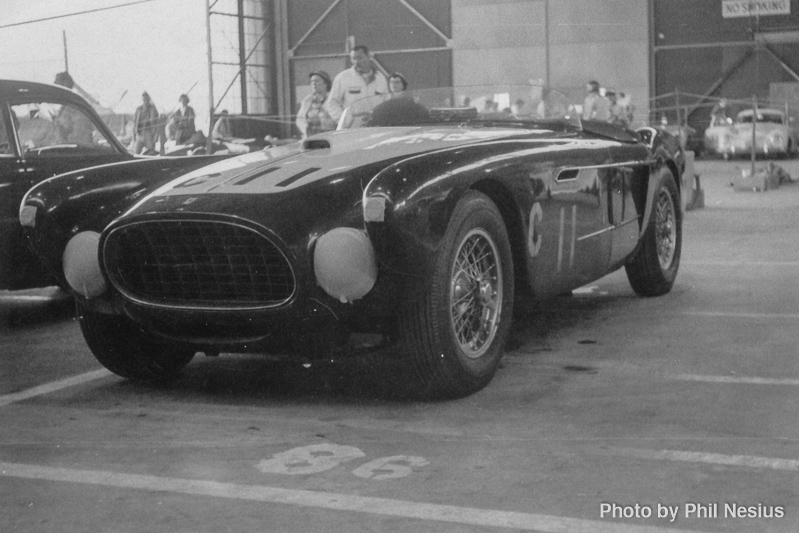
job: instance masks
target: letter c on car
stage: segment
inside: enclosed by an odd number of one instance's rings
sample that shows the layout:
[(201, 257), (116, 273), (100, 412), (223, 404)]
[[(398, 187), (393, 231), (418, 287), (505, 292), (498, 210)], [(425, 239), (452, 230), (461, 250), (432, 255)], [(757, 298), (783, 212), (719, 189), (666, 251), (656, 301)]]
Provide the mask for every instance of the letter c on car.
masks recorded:
[(537, 225), (541, 223), (543, 219), (543, 212), (540, 203), (536, 202), (531, 208), (529, 218), (529, 223), (527, 244), (530, 257), (536, 257), (540, 250), (542, 242), (542, 235), (538, 232)]

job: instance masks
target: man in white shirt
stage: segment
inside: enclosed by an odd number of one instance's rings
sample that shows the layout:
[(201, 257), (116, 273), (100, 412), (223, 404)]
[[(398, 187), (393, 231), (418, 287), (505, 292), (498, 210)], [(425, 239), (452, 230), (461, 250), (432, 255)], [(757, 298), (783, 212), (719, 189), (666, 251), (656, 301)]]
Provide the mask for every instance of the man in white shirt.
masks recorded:
[[(331, 118), (338, 121), (345, 108), (349, 106), (356, 101), (369, 96), (389, 94), (388, 82), (384, 74), (377, 70), (372, 63), (368, 48), (363, 45), (357, 45), (350, 52), (352, 67), (339, 73), (334, 79), (325, 106)], [(367, 112), (371, 109), (361, 109), (360, 112)], [(371, 107), (380, 102), (375, 101)]]

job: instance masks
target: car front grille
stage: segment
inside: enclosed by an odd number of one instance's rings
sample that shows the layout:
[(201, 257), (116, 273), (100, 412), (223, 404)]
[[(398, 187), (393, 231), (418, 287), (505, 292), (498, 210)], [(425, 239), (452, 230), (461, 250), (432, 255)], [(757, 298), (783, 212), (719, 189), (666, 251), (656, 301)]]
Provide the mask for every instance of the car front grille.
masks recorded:
[(136, 222), (113, 229), (106, 237), (103, 249), (103, 262), (110, 281), (127, 298), (142, 303), (161, 306), (209, 309), (246, 309), (278, 306), (290, 299), (295, 289), (295, 279), (290, 265), (285, 256), (273, 242), (257, 231), (237, 223), (214, 220), (165, 220)]

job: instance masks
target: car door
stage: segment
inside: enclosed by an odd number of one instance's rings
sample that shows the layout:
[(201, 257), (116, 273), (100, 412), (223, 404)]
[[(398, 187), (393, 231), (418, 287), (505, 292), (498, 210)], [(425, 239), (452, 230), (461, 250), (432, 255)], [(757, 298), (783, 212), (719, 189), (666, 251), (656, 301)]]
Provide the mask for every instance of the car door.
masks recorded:
[(11, 289), (22, 288), (26, 286), (24, 279), (42, 278), (43, 274), (37, 263), (33, 261), (30, 268), (20, 267), (20, 259), (31, 255), (23, 244), (18, 215), (21, 198), (33, 184), (22, 160), (7, 102), (1, 102), (0, 107), (0, 289)]
[(50, 283), (23, 240), (22, 229), (19, 223), (19, 206), (23, 196), (34, 185), (55, 175), (100, 164), (122, 161), (131, 157), (117, 142), (109, 137), (110, 133), (99, 121), (99, 117), (73, 102), (60, 101), (54, 98), (16, 98), (2, 104), (3, 130), (6, 140), (4, 153), (0, 155), (0, 289), (21, 289), (45, 286)]
[(530, 276), (535, 294), (543, 298), (572, 290), (598, 278), (606, 273), (610, 238), (606, 213), (606, 197), (603, 193), (607, 187), (609, 156), (606, 142), (588, 142), (557, 160), (549, 174), (547, 189), (532, 206), (528, 231), (528, 248)]
[(640, 222), (638, 212), (633, 199), (633, 191), (636, 186), (641, 187), (641, 183), (633, 183), (636, 179), (640, 180), (649, 173), (647, 154), (641, 146), (637, 145), (620, 144), (611, 150), (612, 157), (614, 164), (608, 168), (606, 195), (608, 224), (612, 228), (610, 248), (609, 269), (612, 270), (622, 265), (627, 258), (634, 250), (638, 242), (640, 231)]

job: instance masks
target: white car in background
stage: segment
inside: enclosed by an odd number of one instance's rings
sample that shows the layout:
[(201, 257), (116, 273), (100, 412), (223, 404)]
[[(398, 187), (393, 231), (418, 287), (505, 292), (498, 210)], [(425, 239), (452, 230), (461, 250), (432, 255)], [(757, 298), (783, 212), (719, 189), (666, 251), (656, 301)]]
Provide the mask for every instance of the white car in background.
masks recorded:
[(778, 109), (769, 108), (757, 109), (757, 119), (753, 121), (755, 114), (753, 109), (747, 109), (739, 112), (734, 123), (712, 126), (705, 130), (704, 140), (705, 148), (708, 153), (720, 155), (726, 159), (731, 157), (751, 155), (754, 140), (755, 153), (767, 156), (778, 155), (789, 157), (793, 156), (799, 149), (796, 129), (791, 125), (792, 119), (785, 112)]

